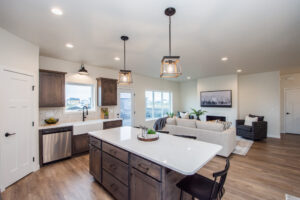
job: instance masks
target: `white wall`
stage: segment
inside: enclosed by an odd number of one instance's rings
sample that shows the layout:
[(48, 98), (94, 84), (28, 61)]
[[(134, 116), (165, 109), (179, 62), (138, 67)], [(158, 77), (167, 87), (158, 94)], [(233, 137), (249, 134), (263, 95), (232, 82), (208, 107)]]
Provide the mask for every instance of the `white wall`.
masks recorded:
[[(39, 52), (39, 48), (36, 46), (12, 34), (1, 28), (0, 29), (0, 65), (6, 66), (8, 68), (30, 74), (33, 74), (34, 78), (34, 82), (36, 89), (34, 92), (34, 114), (35, 118), (34, 120), (38, 125), (38, 72)], [(36, 162), (35, 169), (39, 168), (38, 167), (38, 130), (36, 125), (34, 134), (34, 140), (32, 148), (36, 158)], [(0, 80), (1, 84), (5, 84)], [(0, 180), (1, 182), (1, 177)]]
[[(145, 121), (145, 90), (154, 90), (171, 91), (173, 95), (173, 110), (176, 111), (178, 110), (180, 106), (179, 83), (172, 81), (170, 81), (133, 74), (133, 84), (128, 87), (122, 86), (122, 88), (130, 88), (136, 93), (135, 100), (135, 125), (145, 125), (149, 127), (153, 126), (154, 121)], [(57, 71), (67, 72), (66, 81), (86, 83), (92, 83), (96, 84), (96, 78), (99, 77), (111, 78), (118, 79), (118, 70), (98, 67), (97, 66), (85, 65), (86, 69), (88, 70), (89, 74), (88, 76), (82, 76), (77, 73), (80, 67), (80, 63), (76, 63), (48, 57), (40, 56), (40, 68), (45, 69)], [(68, 120), (65, 118), (72, 118), (72, 121), (77, 121), (81, 120), (81, 113), (70, 115), (64, 115), (64, 108), (43, 108), (40, 112), (40, 116), (46, 116), (42, 113), (47, 112), (54, 112), (59, 113), (64, 119), (62, 120)], [(117, 107), (111, 107), (110, 112), (111, 115), (115, 115), (117, 112)], [(96, 114), (87, 116), (91, 118), (99, 118), (101, 114), (97, 113)], [(112, 119), (116, 116), (111, 116)], [(159, 71), (159, 65), (157, 69)], [(41, 121), (45, 119), (40, 119)]]
[[(237, 119), (238, 113), (238, 86), (237, 75), (227, 75), (223, 76), (220, 76), (205, 78), (198, 79), (197, 86), (197, 101), (200, 106), (200, 92), (203, 91), (225, 90), (232, 90), (232, 108), (217, 108), (203, 107), (202, 109), (206, 110), (207, 111), (206, 115), (210, 115), (225, 116), (227, 121), (233, 122), (232, 123), (234, 127), (235, 125), (235, 120)], [(204, 115), (201, 120), (205, 120), (206, 116)]]
[(192, 81), (181, 82), (180, 85), (180, 103), (181, 101), (180, 111), (185, 111), (190, 112), (192, 107), (198, 109), (200, 105), (200, 102), (198, 102), (197, 95), (197, 80), (190, 80)]
[(252, 114), (265, 116), (265, 119), (268, 123), (268, 137), (273, 137), (280, 138), (280, 74), (278, 70), (274, 72), (270, 72), (239, 76), (239, 116), (242, 120), (247, 115), (251, 113)]
[(281, 133), (285, 133), (284, 126), (284, 115), (285, 117), (284, 110), (285, 105), (284, 100), (284, 90), (287, 89), (293, 89), (300, 88), (300, 73), (293, 73), (295, 74), (290, 74), (282, 75), (280, 79), (280, 107), (281, 113), (280, 111), (281, 119)]

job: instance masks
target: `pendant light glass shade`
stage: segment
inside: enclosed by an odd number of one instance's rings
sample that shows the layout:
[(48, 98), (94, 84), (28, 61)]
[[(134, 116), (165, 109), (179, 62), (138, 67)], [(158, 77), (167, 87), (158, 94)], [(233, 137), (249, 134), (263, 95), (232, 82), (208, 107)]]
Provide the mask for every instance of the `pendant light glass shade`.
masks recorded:
[(165, 78), (176, 78), (182, 74), (181, 67), (179, 60), (180, 57), (178, 56), (164, 56), (161, 63), (161, 68), (160, 77)]
[(132, 83), (133, 83), (132, 78), (132, 74), (131, 70), (126, 70), (126, 49), (125, 42), (129, 39), (128, 36), (121, 36), (121, 40), (125, 41), (124, 42), (124, 69), (119, 71), (119, 73), (118, 84), (123, 85), (128, 85)]
[(79, 74), (84, 75), (88, 75), (88, 71), (85, 69), (84, 64), (82, 64), (80, 70), (78, 72)]
[(121, 85), (127, 85), (132, 83), (132, 77), (131, 70), (120, 70), (119, 75), (118, 83)]
[(175, 78), (179, 77), (182, 73), (180, 62), (180, 56), (171, 56), (171, 16), (175, 14), (176, 12), (175, 8), (170, 7), (165, 10), (165, 15), (169, 16), (169, 56), (164, 56), (162, 59), (161, 64), (160, 77), (163, 78)]

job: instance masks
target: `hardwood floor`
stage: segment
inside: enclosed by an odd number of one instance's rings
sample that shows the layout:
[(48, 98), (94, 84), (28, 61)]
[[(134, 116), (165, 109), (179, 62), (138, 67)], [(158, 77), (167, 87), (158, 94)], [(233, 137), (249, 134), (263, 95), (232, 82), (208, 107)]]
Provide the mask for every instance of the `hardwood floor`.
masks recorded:
[[(225, 186), (226, 191), (223, 199), (226, 200), (283, 200), (285, 193), (300, 197), (300, 135), (293, 135), (287, 134), (282, 136), (282, 139), (275, 139), (269, 138), (265, 141), (254, 143), (247, 156), (231, 155), (231, 166)], [(46, 166), (22, 179), (5, 190), (2, 194), (3, 200), (34, 200), (39, 199), (48, 200), (80, 200), (111, 200), (112, 198), (106, 191), (97, 184), (89, 173), (88, 167), (89, 161), (88, 155), (81, 156)], [(225, 164), (225, 159), (221, 157), (216, 157), (198, 172), (204, 176), (211, 177), (213, 172), (223, 169)]]

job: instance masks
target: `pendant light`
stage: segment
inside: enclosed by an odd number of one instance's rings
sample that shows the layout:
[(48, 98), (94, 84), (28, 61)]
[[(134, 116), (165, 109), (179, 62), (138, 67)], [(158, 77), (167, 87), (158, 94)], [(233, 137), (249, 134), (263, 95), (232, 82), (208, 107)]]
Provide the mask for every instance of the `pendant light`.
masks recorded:
[(88, 71), (85, 69), (84, 64), (82, 64), (80, 70), (78, 72), (79, 74), (84, 75), (88, 75)]
[(165, 16), (166, 14), (169, 18), (169, 56), (165, 56), (162, 58), (161, 65), (160, 77), (163, 78), (176, 78), (182, 74), (180, 63), (179, 64), (180, 60), (179, 61), (180, 56), (172, 56), (171, 53), (171, 16), (175, 14), (176, 10), (174, 9), (176, 8), (170, 7), (165, 10)]
[(133, 82), (132, 79), (132, 75), (131, 70), (126, 70), (126, 47), (125, 42), (130, 38), (127, 36), (121, 36), (121, 40), (125, 41), (124, 42), (124, 69), (122, 70), (120, 70), (119, 75), (118, 83), (121, 85), (128, 85), (132, 83)]

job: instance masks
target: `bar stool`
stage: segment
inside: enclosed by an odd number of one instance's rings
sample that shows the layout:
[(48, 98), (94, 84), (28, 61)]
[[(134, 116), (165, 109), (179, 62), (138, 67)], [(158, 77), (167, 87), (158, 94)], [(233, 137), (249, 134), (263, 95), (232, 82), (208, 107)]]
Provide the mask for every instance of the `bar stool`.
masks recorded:
[(183, 178), (178, 184), (177, 182), (177, 186), (181, 191), (180, 196), (180, 200), (184, 199), (183, 198), (183, 191), (191, 195), (193, 199), (193, 200), (196, 198), (200, 200), (220, 200), (224, 194), (225, 192), (224, 185), (230, 165), (229, 158), (227, 158), (226, 163), (225, 169), (219, 172), (217, 172), (213, 173), (214, 180), (212, 180), (206, 177), (196, 174)]

